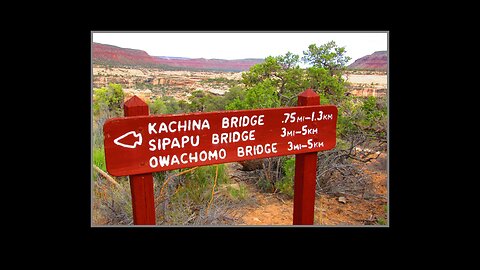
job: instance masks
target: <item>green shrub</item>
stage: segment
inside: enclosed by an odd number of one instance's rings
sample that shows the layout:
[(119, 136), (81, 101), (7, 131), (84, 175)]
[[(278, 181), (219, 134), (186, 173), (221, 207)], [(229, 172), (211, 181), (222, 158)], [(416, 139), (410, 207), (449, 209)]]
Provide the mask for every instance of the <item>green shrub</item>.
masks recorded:
[(105, 156), (103, 147), (99, 148), (94, 148), (93, 151), (93, 164), (95, 165), (104, 171), (106, 171)]
[(274, 191), (274, 187), (271, 181), (267, 180), (265, 177), (261, 177), (256, 184), (259, 189), (263, 192), (272, 192)]
[(217, 185), (222, 184), (227, 182), (228, 177), (225, 164), (217, 164), (219, 165), (204, 166), (199, 167), (192, 172), (188, 174), (187, 179), (190, 181), (194, 181), (202, 186), (207, 186), (205, 185), (212, 186), (215, 176), (217, 167), (218, 166), (218, 170)]
[(294, 193), (294, 186), (295, 164), (295, 157), (291, 157), (285, 161), (282, 168), (284, 173), (284, 177), (276, 183), (276, 186), (278, 190), (282, 193), (287, 195), (291, 197), (293, 197)]
[(98, 115), (104, 111), (107, 111), (113, 113), (118, 116), (123, 115), (123, 109), (124, 95), (122, 87), (120, 84), (116, 84), (110, 83), (107, 87), (97, 88), (92, 91), (94, 96), (93, 101), (93, 109), (94, 115)]
[[(158, 209), (160, 217), (159, 222), (164, 224), (177, 225), (193, 224), (196, 222), (213, 222), (210, 216), (206, 216), (206, 209), (212, 197), (212, 190), (214, 183), (217, 165), (199, 167), (194, 170), (184, 174), (171, 178), (168, 185), (172, 187), (164, 191), (166, 197), (164, 206)], [(228, 176), (224, 164), (218, 164), (218, 173), (217, 184), (215, 190), (222, 184), (228, 182)], [(154, 175), (159, 182), (157, 187), (161, 187), (166, 178), (166, 174)], [(189, 169), (174, 170), (170, 173), (177, 174)], [(217, 207), (216, 203), (219, 200), (212, 202), (211, 208)], [(212, 210), (208, 215), (212, 215)]]
[(382, 217), (378, 217), (377, 219), (377, 223), (380, 225), (387, 225), (387, 223), (386, 219)]
[(167, 111), (167, 107), (163, 99), (161, 98), (157, 98), (152, 102), (148, 102), (150, 114), (156, 114), (154, 115), (165, 114)]
[(247, 189), (245, 185), (241, 183), (239, 183), (239, 189), (234, 188), (230, 186), (227, 187), (227, 190), (231, 198), (235, 201), (244, 200), (247, 196)]
[[(178, 192), (178, 198), (185, 196), (195, 205), (206, 206), (211, 198), (211, 193), (215, 178), (217, 164), (210, 166), (205, 166), (199, 167), (190, 173), (185, 174), (185, 182)], [(218, 172), (217, 185), (222, 184), (227, 182), (228, 176), (224, 164), (218, 164)]]
[(250, 109), (271, 108), (280, 107), (280, 102), (276, 88), (272, 84), (271, 80), (268, 79), (250, 88), (245, 91), (245, 95), (240, 95), (234, 98), (225, 108), (228, 110), (243, 110)]

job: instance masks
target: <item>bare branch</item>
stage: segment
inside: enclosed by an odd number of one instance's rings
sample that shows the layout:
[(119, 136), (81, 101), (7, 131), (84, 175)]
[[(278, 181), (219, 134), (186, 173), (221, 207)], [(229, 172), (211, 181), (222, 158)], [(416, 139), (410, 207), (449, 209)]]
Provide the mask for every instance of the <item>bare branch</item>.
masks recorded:
[(114, 178), (109, 175), (105, 172), (95, 165), (93, 163), (93, 168), (107, 180), (111, 183), (115, 185), (117, 188), (121, 188), (121, 186), (118, 182), (114, 180)]

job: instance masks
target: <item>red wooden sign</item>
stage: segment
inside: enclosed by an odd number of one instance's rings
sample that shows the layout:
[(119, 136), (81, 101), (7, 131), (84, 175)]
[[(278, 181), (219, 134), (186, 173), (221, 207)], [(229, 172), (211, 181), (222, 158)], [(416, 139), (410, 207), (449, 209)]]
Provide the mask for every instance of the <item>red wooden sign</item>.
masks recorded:
[(308, 106), (252, 110), (166, 115), (135, 116), (123, 118), (113, 118), (106, 121), (103, 128), (106, 165), (108, 172), (115, 176), (120, 176), (140, 174), (191, 167), (278, 156), (322, 151), (334, 148), (336, 144), (337, 107), (330, 105)]

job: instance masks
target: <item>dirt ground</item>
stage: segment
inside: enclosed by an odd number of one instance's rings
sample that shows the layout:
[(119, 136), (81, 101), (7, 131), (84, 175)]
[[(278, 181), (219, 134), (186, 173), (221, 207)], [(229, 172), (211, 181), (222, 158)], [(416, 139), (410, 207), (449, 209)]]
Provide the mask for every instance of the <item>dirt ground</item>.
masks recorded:
[[(327, 195), (321, 195), (316, 197), (314, 217), (314, 225), (350, 226), (377, 225), (388, 225), (387, 203), (388, 193), (387, 182), (386, 159), (385, 154), (378, 159), (372, 162), (363, 167), (365, 173), (371, 176), (374, 194), (367, 199), (359, 196), (345, 195), (345, 203), (339, 197)], [(293, 199), (290, 199), (281, 194), (262, 193), (250, 182), (246, 181), (250, 195), (251, 203), (234, 210), (233, 216), (237, 221), (237, 225), (293, 225)], [(239, 170), (240, 166), (232, 162), (228, 167), (231, 173), (238, 174), (244, 173)]]

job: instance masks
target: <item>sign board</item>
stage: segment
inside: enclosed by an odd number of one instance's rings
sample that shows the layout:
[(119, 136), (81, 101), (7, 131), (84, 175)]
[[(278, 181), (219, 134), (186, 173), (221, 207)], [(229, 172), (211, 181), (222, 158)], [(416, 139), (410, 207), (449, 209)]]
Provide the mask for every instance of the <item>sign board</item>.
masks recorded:
[(154, 115), (113, 118), (106, 121), (103, 128), (106, 165), (108, 172), (115, 176), (133, 175), (138, 174), (246, 160), (329, 150), (335, 147), (336, 141), (337, 108), (332, 105), (316, 105), (253, 110), (212, 112), (169, 115)]

